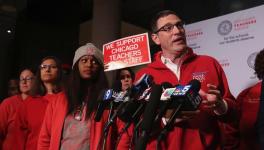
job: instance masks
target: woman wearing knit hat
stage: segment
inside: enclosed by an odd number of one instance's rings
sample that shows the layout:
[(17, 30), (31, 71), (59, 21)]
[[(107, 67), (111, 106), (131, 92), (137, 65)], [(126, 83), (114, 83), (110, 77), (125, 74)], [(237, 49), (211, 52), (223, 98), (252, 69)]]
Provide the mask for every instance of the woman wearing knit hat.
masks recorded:
[[(97, 97), (102, 90), (107, 88), (107, 80), (103, 68), (103, 56), (100, 50), (90, 43), (87, 44), (82, 46), (76, 50), (72, 66), (72, 72), (70, 75), (68, 84), (65, 93), (60, 94), (57, 99), (51, 102), (47, 109), (40, 134), (38, 144), (38, 149), (41, 150), (47, 149), (54, 150), (63, 149), (61, 150), (83, 149), (96, 150), (99, 143), (100, 138), (103, 133), (104, 124), (108, 121), (108, 111), (105, 111), (100, 121), (96, 123), (93, 118), (98, 104)], [(111, 127), (106, 142), (106, 149), (113, 149), (114, 145), (113, 132), (114, 131)], [(128, 149), (128, 136), (124, 136), (122, 140), (118, 145), (118, 148)], [(118, 120), (115, 125), (118, 126), (124, 125)]]

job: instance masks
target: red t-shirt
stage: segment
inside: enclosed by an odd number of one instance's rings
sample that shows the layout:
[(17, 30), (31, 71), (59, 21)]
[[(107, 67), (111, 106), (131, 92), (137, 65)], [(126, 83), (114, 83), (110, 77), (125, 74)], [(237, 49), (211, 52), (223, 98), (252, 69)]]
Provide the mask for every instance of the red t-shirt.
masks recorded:
[(15, 132), (14, 134), (15, 120), (15, 116), (18, 108), (22, 103), (22, 98), (20, 95), (17, 95), (6, 98), (1, 104), (0, 107), (0, 144), (0, 149), (5, 150), (10, 150), (13, 144), (14, 139), (13, 139)]

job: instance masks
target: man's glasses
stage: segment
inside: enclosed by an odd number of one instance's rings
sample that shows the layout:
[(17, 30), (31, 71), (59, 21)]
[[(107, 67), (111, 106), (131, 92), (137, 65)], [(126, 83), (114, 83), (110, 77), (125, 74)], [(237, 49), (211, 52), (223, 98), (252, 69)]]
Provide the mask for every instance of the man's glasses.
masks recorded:
[(181, 21), (182, 22), (178, 22), (175, 24), (167, 24), (163, 26), (153, 33), (155, 33), (155, 34), (161, 31), (170, 32), (172, 31), (174, 27), (176, 27), (180, 30), (184, 29), (185, 23)]
[(129, 75), (121, 75), (120, 78), (122, 80), (127, 78), (130, 79), (132, 77)]
[(26, 82), (31, 81), (35, 78), (33, 77), (27, 77), (23, 78), (20, 78), (19, 81), (22, 82)]
[(51, 69), (56, 69), (58, 67), (55, 65), (49, 65), (43, 64), (41, 65), (40, 66), (41, 71), (42, 70)]

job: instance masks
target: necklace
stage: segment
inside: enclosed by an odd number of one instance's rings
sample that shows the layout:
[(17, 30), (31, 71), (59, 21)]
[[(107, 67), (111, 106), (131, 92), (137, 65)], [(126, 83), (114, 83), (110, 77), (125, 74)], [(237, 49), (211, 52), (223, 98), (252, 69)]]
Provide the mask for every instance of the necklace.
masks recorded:
[(82, 120), (83, 110), (85, 104), (83, 101), (82, 105), (78, 106), (74, 112), (73, 115), (75, 120), (80, 121)]

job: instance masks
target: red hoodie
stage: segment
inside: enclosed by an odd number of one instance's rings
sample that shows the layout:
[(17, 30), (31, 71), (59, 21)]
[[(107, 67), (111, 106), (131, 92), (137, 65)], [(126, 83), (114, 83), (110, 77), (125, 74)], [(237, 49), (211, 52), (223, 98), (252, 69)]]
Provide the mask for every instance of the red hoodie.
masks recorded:
[(19, 150), (24, 150), (22, 149), (31, 150), (36, 150), (37, 148), (37, 143), (39, 135), (46, 109), (48, 103), (57, 97), (57, 94), (49, 94), (42, 97), (33, 97), (30, 99), (26, 101), (19, 107), (15, 122), (16, 126), (16, 134), (14, 138), (16, 138), (16, 143), (18, 144), (13, 144), (14, 148), (14, 149)]
[[(223, 97), (226, 101), (228, 105), (228, 112), (224, 115), (218, 116), (211, 110), (200, 108), (200, 113), (193, 118), (176, 124), (172, 131), (169, 132), (165, 141), (166, 142), (161, 143), (162, 149), (171, 150), (188, 150), (221, 149), (221, 130), (223, 126), (222, 122), (223, 123), (233, 119), (236, 117), (236, 105), (233, 97), (230, 92), (225, 74), (222, 68), (218, 62), (211, 57), (207, 56), (202, 56), (194, 54), (190, 48), (187, 54), (184, 56), (182, 65), (180, 69), (180, 79), (178, 79), (176, 75), (162, 63), (161, 58), (161, 52), (156, 53), (155, 61), (144, 68), (138, 71), (136, 75), (136, 80), (140, 78), (145, 73), (153, 76), (155, 84), (160, 84), (164, 82), (168, 82), (174, 85), (180, 84), (185, 86), (191, 79), (198, 79), (201, 83), (201, 90), (208, 91), (207, 85), (208, 83), (216, 85), (220, 90)], [(156, 149), (156, 138), (155, 136), (150, 139), (147, 149)], [(226, 149), (232, 149), (227, 147), (226, 147)], [(237, 140), (231, 138), (228, 139)]]
[(259, 110), (260, 95), (261, 87), (261, 82), (260, 82), (255, 85), (244, 90), (238, 95), (237, 99), (239, 104), (240, 116), (239, 128), (240, 134), (240, 149), (243, 150), (258, 150), (260, 149), (258, 141), (257, 134), (256, 126), (255, 126)]

